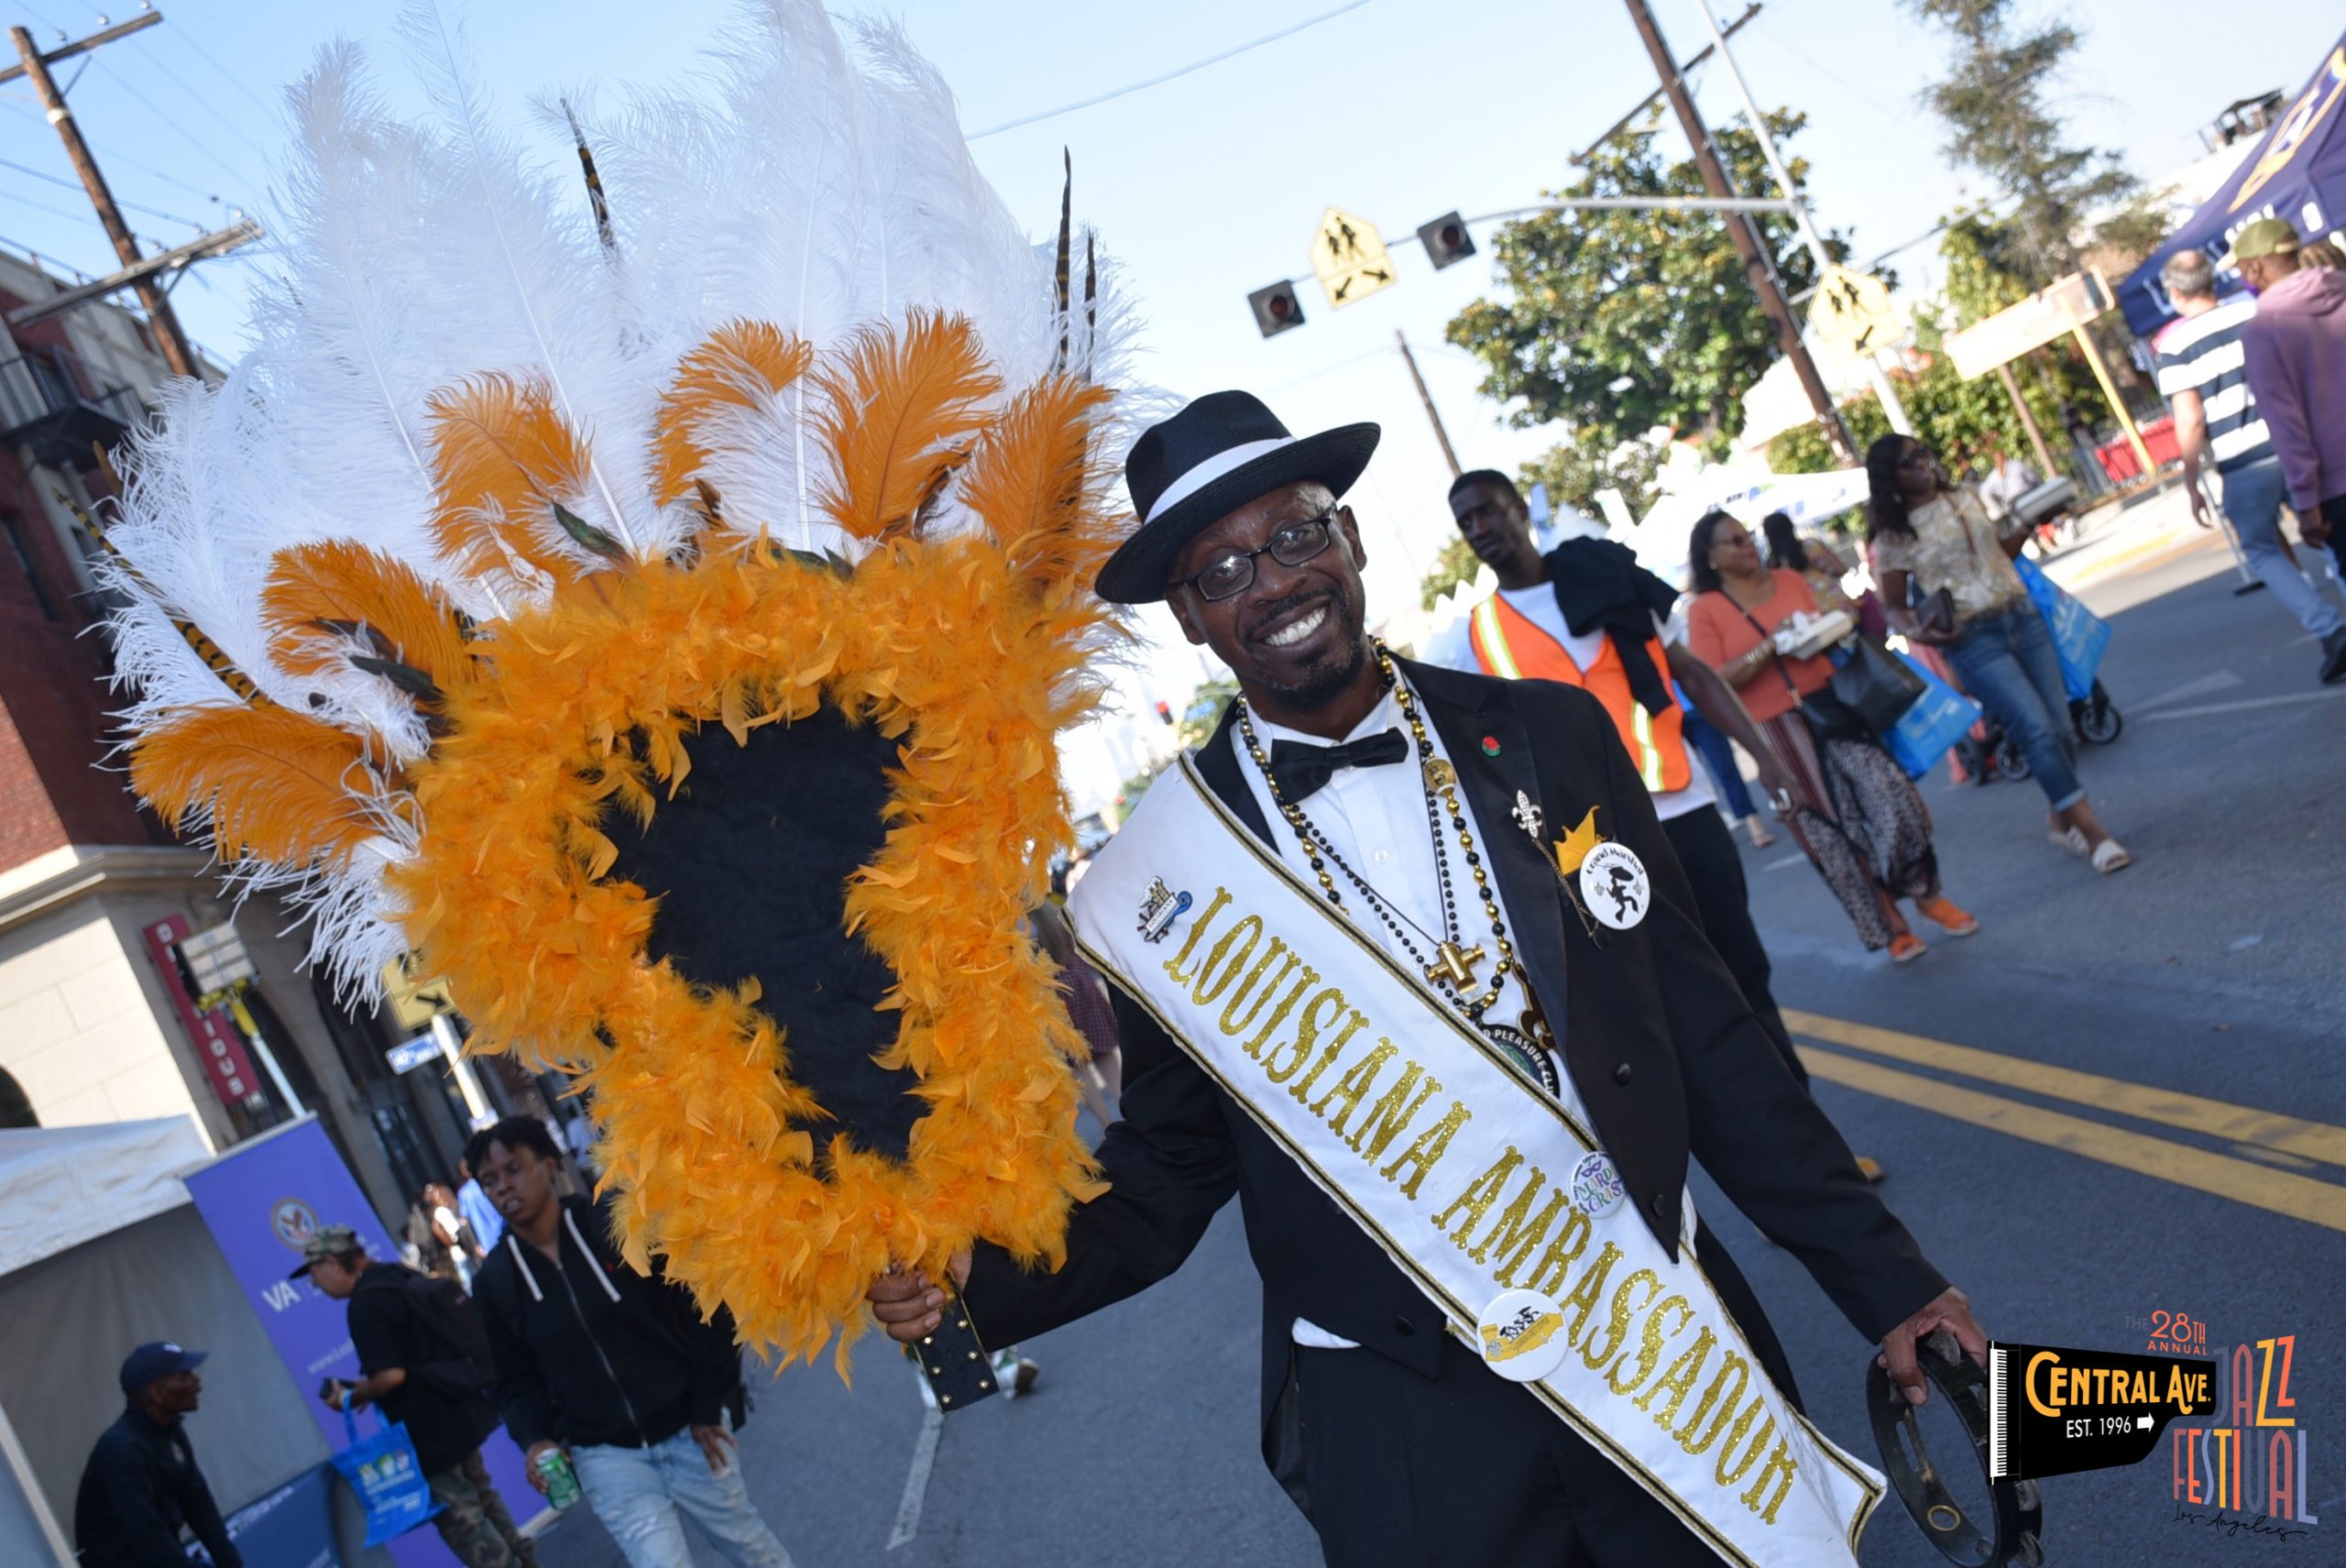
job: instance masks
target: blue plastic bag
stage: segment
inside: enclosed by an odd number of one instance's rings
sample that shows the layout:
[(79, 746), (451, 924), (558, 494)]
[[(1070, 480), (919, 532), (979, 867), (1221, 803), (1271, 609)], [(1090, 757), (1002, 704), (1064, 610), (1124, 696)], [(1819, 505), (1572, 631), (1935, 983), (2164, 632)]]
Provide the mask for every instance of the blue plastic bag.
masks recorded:
[(2066, 696), (2071, 702), (2088, 699), (2110, 634), (2110, 625), (2052, 581), (2024, 554), (2012, 562), (2050, 632), (2058, 658)]
[(367, 1547), (378, 1545), (422, 1525), (443, 1510), (433, 1497), (404, 1425), (385, 1420), (377, 1433), (361, 1440), (350, 1411), (343, 1413), (351, 1445), (331, 1456), (333, 1465), (351, 1486), (367, 1511)]
[(1983, 712), (1978, 702), (1957, 691), (1910, 654), (1902, 652), (1898, 655), (1924, 682), (1925, 691), (1882, 738), (1885, 747), (1912, 778), (1919, 779), (1935, 767), (1939, 758), (1965, 736)]

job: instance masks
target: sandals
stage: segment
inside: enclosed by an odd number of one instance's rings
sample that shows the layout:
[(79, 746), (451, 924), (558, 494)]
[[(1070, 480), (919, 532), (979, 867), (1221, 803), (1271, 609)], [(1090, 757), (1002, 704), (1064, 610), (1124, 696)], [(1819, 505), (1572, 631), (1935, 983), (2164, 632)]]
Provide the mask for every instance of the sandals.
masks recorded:
[(2115, 839), (2107, 839), (2093, 848), (2090, 857), (2090, 862), (2096, 873), (2108, 875), (2125, 869), (2132, 863), (2132, 856)]
[(1928, 952), (1927, 946), (1919, 938), (1909, 933), (1902, 932), (1892, 937), (1888, 950), (1893, 963), (1902, 965), (1922, 958)]
[(2091, 847), (2082, 831), (2074, 826), (2048, 830), (2048, 840), (2053, 847), (2068, 851), (2081, 858), (2090, 856)]

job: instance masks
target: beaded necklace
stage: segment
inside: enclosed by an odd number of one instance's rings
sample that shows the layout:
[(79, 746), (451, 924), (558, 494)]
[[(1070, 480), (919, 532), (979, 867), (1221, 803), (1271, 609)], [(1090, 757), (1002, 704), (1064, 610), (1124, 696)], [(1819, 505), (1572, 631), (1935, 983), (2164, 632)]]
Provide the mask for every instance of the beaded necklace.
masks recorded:
[[(1440, 939), (1426, 932), (1351, 866), (1299, 805), (1287, 799), (1252, 724), (1251, 710), (1243, 694), (1233, 699), (1238, 730), (1330, 904), (1341, 909), (1344, 901), (1330, 865), (1358, 891), (1366, 907), (1385, 924), (1426, 979), (1453, 999), (1461, 1012), (1555, 1094), (1561, 1088), (1553, 1062), (1537, 1036), (1545, 1034), (1526, 984), (1528, 1030), (1499, 1024), (1485, 1016), (1503, 991), (1509, 972), (1520, 972), (1489, 877), (1458, 799), (1455, 767), (1438, 754), (1412, 692), (1399, 679), (1388, 650), (1373, 639), (1383, 689), (1395, 699), (1415, 742), (1443, 912), (1443, 931)], [(1450, 861), (1440, 822), (1443, 806), (1488, 920), (1497, 957), (1489, 985), (1475, 994), (1474, 967), (1489, 956), (1483, 945), (1466, 946), (1458, 917)], [(1431, 958), (1409, 933), (1424, 938), (1433, 949)]]

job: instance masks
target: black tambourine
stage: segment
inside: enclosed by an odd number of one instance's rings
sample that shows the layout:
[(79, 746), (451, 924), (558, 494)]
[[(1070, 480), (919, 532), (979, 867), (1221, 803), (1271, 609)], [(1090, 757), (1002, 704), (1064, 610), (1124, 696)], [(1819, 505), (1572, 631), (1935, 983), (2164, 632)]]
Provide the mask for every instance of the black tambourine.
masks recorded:
[[(1989, 1482), (1995, 1512), (1991, 1534), (1967, 1515), (1946, 1485), (1924, 1442), (1916, 1412), (1880, 1365), (1869, 1363), (1866, 1403), (1886, 1475), (1910, 1514), (1940, 1555), (1963, 1568), (2001, 1568), (2013, 1563), (2036, 1568), (2043, 1563), (2041, 1494), (2034, 1481)], [(1983, 1482), (1990, 1477), (1990, 1389), (1987, 1371), (1964, 1354), (1952, 1334), (1941, 1329), (1916, 1344), (1918, 1364), (1941, 1398), (1956, 1411), (1969, 1437)]]

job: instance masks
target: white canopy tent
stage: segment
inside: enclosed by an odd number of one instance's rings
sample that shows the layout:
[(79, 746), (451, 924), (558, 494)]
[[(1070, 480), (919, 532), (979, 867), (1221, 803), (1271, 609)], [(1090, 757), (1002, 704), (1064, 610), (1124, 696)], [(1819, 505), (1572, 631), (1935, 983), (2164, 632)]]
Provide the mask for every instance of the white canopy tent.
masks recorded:
[(1686, 576), (1689, 540), (1694, 523), (1711, 510), (1725, 510), (1754, 531), (1770, 512), (1784, 511), (1798, 528), (1813, 529), (1864, 502), (1869, 489), (1862, 468), (1793, 475), (1754, 474), (1748, 470), (1713, 468), (1691, 483), (1668, 492), (1631, 530), (1613, 535), (1636, 554), (1641, 565), (1670, 581), (1683, 584)]

